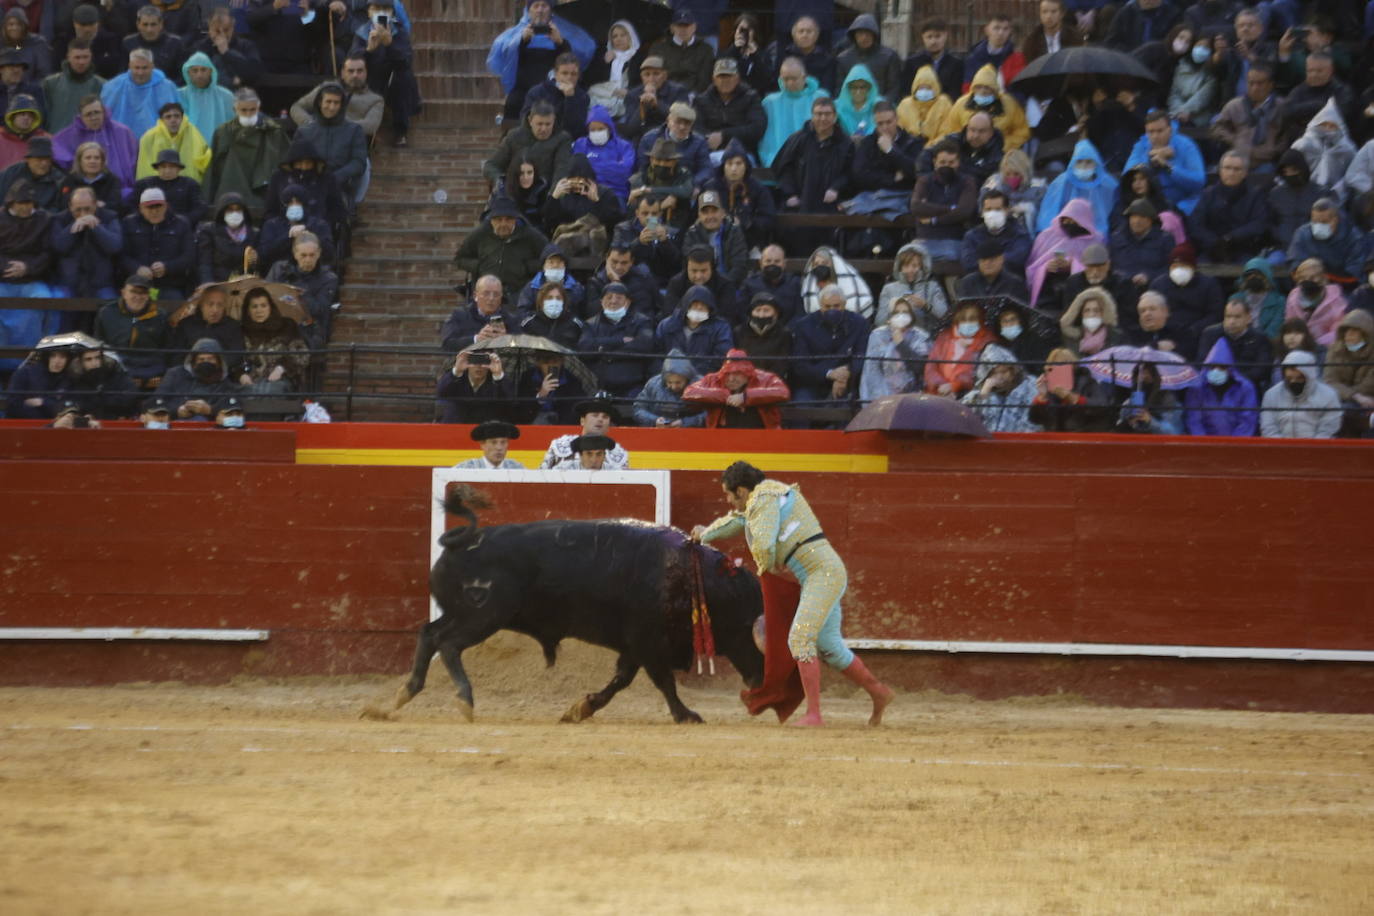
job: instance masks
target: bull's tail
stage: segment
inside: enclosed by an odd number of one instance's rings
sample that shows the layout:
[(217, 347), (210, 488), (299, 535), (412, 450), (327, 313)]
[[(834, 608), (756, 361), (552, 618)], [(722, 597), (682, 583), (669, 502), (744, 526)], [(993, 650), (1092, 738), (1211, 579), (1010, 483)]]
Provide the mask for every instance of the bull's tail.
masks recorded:
[(451, 529), (440, 536), (439, 543), (445, 547), (461, 547), (475, 535), (479, 520), (473, 509), (489, 509), (490, 501), (486, 494), (465, 484), (458, 484), (447, 493), (442, 503), (445, 512), (465, 519), (468, 524), (464, 527)]

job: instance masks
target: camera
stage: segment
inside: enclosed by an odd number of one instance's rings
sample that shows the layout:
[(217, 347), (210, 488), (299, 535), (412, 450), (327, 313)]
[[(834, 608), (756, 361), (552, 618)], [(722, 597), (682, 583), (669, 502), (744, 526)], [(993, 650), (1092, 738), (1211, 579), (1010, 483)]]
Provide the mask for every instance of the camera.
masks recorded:
[(551, 31), (551, 25), (546, 23), (544, 24), (536, 24), (531, 27), (534, 34), (543, 35), (548, 35)]
[(478, 366), (489, 366), (491, 363), (491, 356), (487, 353), (469, 353), (468, 360), (469, 365)]
[(374, 16), (373, 21), (376, 26), (380, 28), (390, 28), (390, 15), (383, 13), (379, 13)]

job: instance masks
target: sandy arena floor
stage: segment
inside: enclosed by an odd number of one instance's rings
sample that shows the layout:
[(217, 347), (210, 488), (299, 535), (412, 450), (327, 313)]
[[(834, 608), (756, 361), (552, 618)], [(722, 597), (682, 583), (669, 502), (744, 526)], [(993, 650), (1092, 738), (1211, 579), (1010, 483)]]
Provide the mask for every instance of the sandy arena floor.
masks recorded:
[(571, 645), (559, 667), (546, 673), (531, 642), (501, 636), (467, 656), (477, 695), (477, 722), (462, 723), (443, 667), (432, 670), (429, 689), (391, 722), (360, 721), (356, 712), (391, 695), (402, 678), (238, 684), (214, 689), (155, 684), (110, 689), (0, 689), (0, 913), (320, 913), (978, 913), (1374, 913), (1374, 719), (1361, 717), (1104, 709), (1066, 701), (981, 703), (913, 693), (900, 696), (882, 729), (863, 729), (867, 706), (843, 684), (827, 684), (828, 731), (804, 733), (746, 717), (733, 692), (685, 690), (683, 696), (710, 724), (676, 727), (644, 676), (588, 724), (555, 724), (572, 700), (610, 678), (610, 654)]

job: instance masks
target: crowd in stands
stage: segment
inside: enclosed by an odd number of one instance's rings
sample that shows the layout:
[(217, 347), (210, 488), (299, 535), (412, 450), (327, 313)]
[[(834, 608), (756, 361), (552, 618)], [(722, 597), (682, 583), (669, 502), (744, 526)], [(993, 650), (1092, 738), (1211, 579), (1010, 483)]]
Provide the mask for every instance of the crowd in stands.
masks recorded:
[[(689, 2), (676, 3), (667, 34), (654, 36), (627, 19), (591, 36), (543, 0), (533, 0), (488, 58), (507, 92), (503, 139), (482, 168), (492, 194), (480, 226), (459, 246), (454, 263), (474, 293), (444, 323), (441, 346), (455, 357), (437, 386), (444, 421), (571, 422), (571, 403), (598, 389), (615, 399), (622, 420), (648, 426), (779, 427), (783, 405), (848, 409), (889, 394), (924, 391), (973, 406), (993, 431), (1055, 430), (1321, 437), (1368, 435), (1374, 394), (1374, 3), (1135, 0), (1041, 0), (1033, 22), (993, 14), (971, 48), (952, 49), (945, 22), (922, 22), (915, 52), (904, 58), (886, 46), (872, 14), (836, 30), (824, 4), (806, 4), (771, 37), (746, 13), (720, 38)], [(1015, 78), (1036, 57), (1082, 44), (1130, 54), (1155, 80), (1128, 82), (1082, 72), (1026, 92)], [(526, 333), (558, 342), (577, 356), (525, 360), (508, 375), (469, 358), (500, 333)]]
[[(25, 360), (0, 359), (0, 373), (9, 374), (8, 418), (49, 418), (73, 403), (94, 420), (133, 416), (148, 397), (158, 397), (174, 419), (214, 418), (232, 398), (302, 391), (339, 306), (338, 264), (346, 254), (355, 209), (368, 190), (371, 143), (390, 109), (392, 143), (403, 146), (419, 100), (411, 57), (410, 22), (401, 0), (251, 0), (226, 4), (149, 4), (119, 0), (77, 5), (40, 2), (10, 6), (3, 20), (0, 77), (4, 124), (0, 128), (0, 298), (104, 299), (97, 311), (0, 308), (0, 347), (36, 347)], [(264, 278), (232, 293), (216, 286), (243, 276)], [(285, 302), (281, 282), (301, 290)]]

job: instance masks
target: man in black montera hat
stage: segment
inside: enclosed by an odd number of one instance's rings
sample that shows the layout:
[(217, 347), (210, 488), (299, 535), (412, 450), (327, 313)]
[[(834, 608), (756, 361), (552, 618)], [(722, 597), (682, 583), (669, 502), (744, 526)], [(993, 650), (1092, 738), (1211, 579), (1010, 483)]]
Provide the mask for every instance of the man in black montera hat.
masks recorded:
[[(613, 403), (611, 396), (606, 392), (598, 392), (594, 398), (576, 404), (576, 408), (581, 426), (581, 436), (605, 436), (612, 425)], [(551, 443), (540, 465), (540, 469), (555, 469), (564, 470), (581, 469), (572, 445), (578, 435), (569, 434), (555, 438)], [(604, 468), (610, 470), (629, 469), (629, 456), (624, 447), (614, 443), (606, 452)]]

